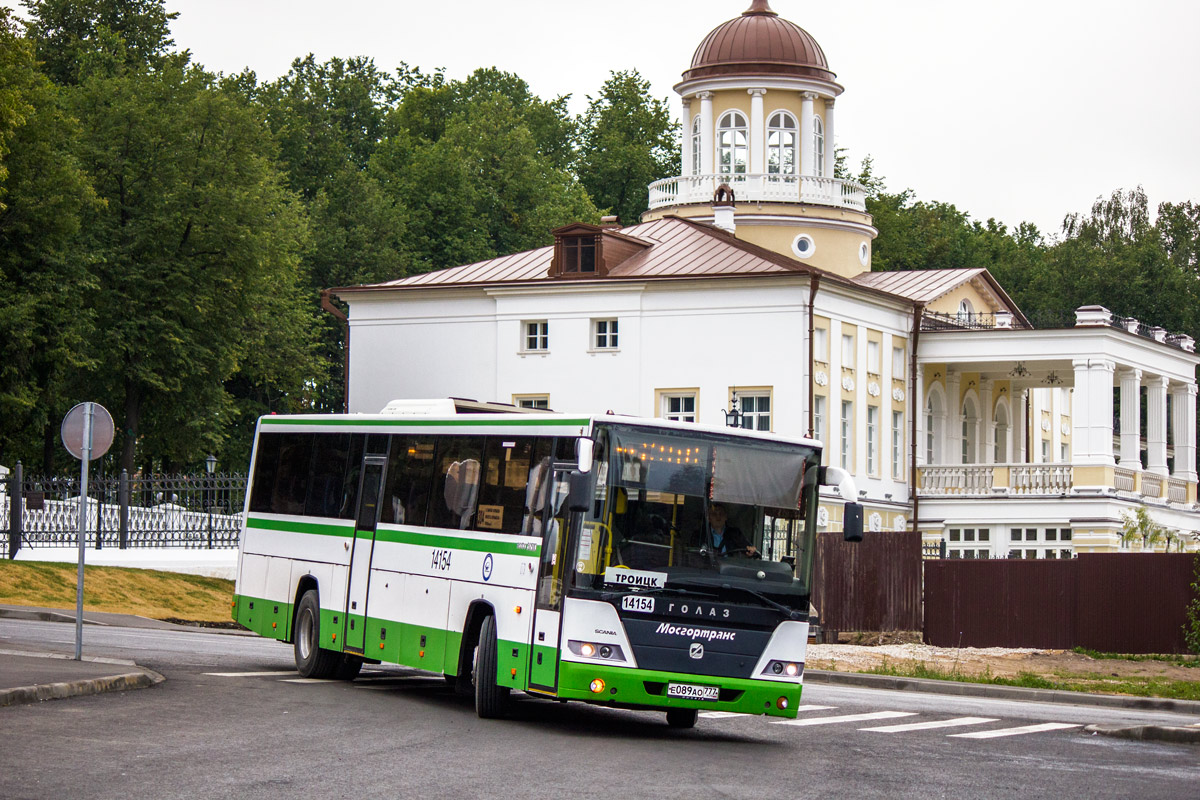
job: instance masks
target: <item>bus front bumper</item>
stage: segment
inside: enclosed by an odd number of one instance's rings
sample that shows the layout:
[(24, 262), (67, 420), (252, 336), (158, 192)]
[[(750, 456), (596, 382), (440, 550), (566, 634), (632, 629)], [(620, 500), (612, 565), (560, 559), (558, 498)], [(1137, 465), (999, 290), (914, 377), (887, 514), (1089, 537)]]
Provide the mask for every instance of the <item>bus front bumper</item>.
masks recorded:
[[(684, 708), (796, 718), (802, 688), (799, 683), (692, 675), (562, 661), (560, 664), (557, 697), (622, 707), (655, 709)], [(668, 684), (681, 684), (704, 687), (719, 687), (719, 698), (715, 700), (701, 700), (667, 696)]]

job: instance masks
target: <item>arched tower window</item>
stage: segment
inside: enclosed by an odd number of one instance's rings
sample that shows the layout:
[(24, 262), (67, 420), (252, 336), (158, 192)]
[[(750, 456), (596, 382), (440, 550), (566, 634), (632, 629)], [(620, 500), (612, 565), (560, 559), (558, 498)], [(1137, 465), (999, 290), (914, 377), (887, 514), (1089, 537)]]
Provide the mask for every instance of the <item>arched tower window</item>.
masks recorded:
[(978, 416), (974, 400), (969, 397), (964, 400), (962, 411), (962, 430), (961, 463), (966, 464), (976, 463), (977, 457), (977, 442)]
[(768, 123), (767, 138), (767, 172), (772, 174), (795, 175), (797, 170), (797, 159), (798, 126), (796, 120), (792, 115), (781, 111), (772, 115)]
[(691, 133), (691, 168), (692, 174), (697, 175), (701, 173), (701, 120), (699, 114), (693, 118)]
[(729, 111), (720, 118), (718, 125), (718, 143), (719, 171), (723, 174), (743, 174), (747, 172), (748, 158), (748, 128), (746, 117), (738, 111)]
[(974, 314), (974, 309), (973, 305), (969, 299), (964, 298), (960, 302), (957, 314), (958, 320), (961, 322), (970, 322)]
[(940, 395), (933, 391), (928, 394), (925, 410), (925, 448), (926, 464), (935, 465), (939, 459), (934, 459), (938, 449), (938, 443), (941, 437), (940, 425), (942, 414), (942, 409)]
[(1004, 403), (997, 403), (994, 416), (995, 430), (995, 440), (993, 452), (993, 462), (998, 463), (1007, 463), (1009, 459), (1008, 454), (1008, 443), (1009, 417), (1007, 407)]
[(813, 115), (813, 138), (814, 156), (813, 169), (815, 176), (824, 176), (824, 166), (825, 144), (824, 126), (821, 117)]

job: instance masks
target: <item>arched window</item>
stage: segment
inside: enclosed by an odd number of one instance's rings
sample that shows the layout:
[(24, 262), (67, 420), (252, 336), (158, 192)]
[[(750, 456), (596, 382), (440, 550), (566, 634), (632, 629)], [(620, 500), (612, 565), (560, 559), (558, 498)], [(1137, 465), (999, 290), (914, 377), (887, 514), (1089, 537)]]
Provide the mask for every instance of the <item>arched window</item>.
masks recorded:
[(767, 140), (767, 170), (769, 174), (795, 175), (797, 170), (797, 156), (798, 128), (796, 120), (790, 114), (781, 111), (772, 115), (768, 123)]
[(969, 397), (964, 400), (962, 410), (962, 430), (961, 463), (966, 464), (976, 463), (977, 457), (977, 442), (978, 416), (974, 400)]
[(693, 120), (691, 134), (691, 168), (692, 174), (697, 175), (701, 173), (701, 120), (698, 114)]
[(719, 171), (723, 174), (743, 174), (747, 172), (748, 156), (748, 128), (745, 116), (737, 111), (730, 111), (722, 116), (718, 125), (718, 141)]
[(964, 298), (960, 302), (957, 315), (960, 322), (970, 322), (974, 314), (974, 310), (973, 305), (969, 299)]
[(925, 411), (925, 463), (933, 466), (936, 462), (935, 457), (939, 431), (938, 432), (939, 422), (942, 413), (939, 395), (931, 390), (928, 396)]
[(814, 159), (813, 166), (813, 174), (817, 176), (824, 176), (825, 139), (823, 122), (820, 117), (813, 115), (813, 155)]
[(994, 414), (995, 434), (995, 440), (993, 452), (993, 462), (998, 463), (1007, 463), (1009, 459), (1008, 454), (1008, 443), (1009, 417), (1007, 407), (1004, 403), (998, 403)]

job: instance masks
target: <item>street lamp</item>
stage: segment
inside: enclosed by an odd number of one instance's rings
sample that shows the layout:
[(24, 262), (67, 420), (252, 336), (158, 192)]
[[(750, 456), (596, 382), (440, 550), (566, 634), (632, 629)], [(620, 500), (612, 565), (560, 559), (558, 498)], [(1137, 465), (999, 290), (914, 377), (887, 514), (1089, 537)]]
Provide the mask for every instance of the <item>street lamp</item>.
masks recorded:
[(207, 529), (208, 549), (213, 549), (212, 505), (211, 501), (213, 488), (211, 478), (215, 470), (217, 463), (217, 459), (214, 454), (209, 454), (205, 460), (205, 465), (206, 471), (210, 478), (209, 485), (205, 487), (206, 495), (205, 493), (207, 516)]
[(731, 410), (724, 411), (726, 419), (726, 423), (728, 427), (740, 428), (743, 416), (742, 412), (738, 410), (738, 399), (735, 393), (732, 398), (731, 406)]

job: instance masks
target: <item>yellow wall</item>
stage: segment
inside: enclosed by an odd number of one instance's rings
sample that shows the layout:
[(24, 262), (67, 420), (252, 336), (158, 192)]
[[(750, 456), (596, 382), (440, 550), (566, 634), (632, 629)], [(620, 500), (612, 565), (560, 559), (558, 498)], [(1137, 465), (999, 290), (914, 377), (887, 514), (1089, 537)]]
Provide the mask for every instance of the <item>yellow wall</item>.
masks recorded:
[(1008, 310), (1006, 309), (999, 309), (981, 292), (971, 283), (966, 283), (952, 290), (928, 306), (929, 311), (952, 315), (957, 314), (961, 300), (965, 298), (970, 301), (976, 313), (991, 313), (997, 310)]

